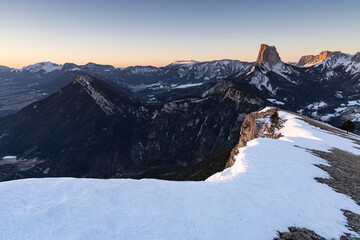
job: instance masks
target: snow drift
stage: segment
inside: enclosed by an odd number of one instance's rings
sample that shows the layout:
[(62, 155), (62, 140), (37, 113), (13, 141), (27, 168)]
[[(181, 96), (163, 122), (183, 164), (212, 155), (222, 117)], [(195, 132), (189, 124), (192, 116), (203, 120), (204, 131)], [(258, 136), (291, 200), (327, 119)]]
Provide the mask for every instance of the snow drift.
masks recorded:
[(289, 226), (305, 227), (326, 238), (338, 238), (345, 232), (357, 236), (346, 227), (347, 221), (341, 210), (345, 209), (360, 214), (360, 207), (351, 199), (345, 195), (335, 192), (332, 188), (313, 179), (317, 177), (327, 178), (329, 175), (313, 164), (329, 164), (325, 161), (311, 154), (307, 149), (327, 151), (333, 146), (360, 156), (360, 151), (351, 140), (330, 133), (310, 125), (294, 114), (280, 111), (279, 116), (285, 122), (280, 131), (283, 136), (279, 139), (260, 138), (248, 142), (246, 147), (241, 148), (236, 156), (236, 162), (232, 167), (214, 175), (204, 182), (174, 182), (149, 179), (137, 180), (118, 179), (104, 180), (63, 178), (33, 179), (20, 180), (0, 183), (0, 239), (273, 239), (278, 231), (286, 231)]

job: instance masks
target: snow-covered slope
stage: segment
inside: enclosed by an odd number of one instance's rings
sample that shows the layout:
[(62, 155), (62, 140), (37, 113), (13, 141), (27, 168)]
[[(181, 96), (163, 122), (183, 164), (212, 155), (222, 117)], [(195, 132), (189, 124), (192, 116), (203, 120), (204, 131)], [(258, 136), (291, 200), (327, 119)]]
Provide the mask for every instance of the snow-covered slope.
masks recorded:
[[(326, 151), (334, 147), (359, 155), (360, 150), (355, 148), (353, 141), (320, 129), (308, 124), (296, 115), (280, 111), (280, 119), (284, 120), (283, 127), (278, 131), (284, 136), (277, 140), (265, 138), (257, 139), (248, 142), (247, 147), (242, 148), (236, 156), (236, 162), (232, 167), (214, 175), (204, 182), (174, 182), (148, 179), (138, 180), (105, 180), (62, 178), (20, 180), (0, 183), (0, 239), (273, 239), (279, 231), (286, 231), (289, 226), (305, 227), (328, 239), (333, 238), (338, 239), (344, 232), (356, 235), (345, 226), (347, 222), (341, 209), (349, 210), (355, 213), (360, 213), (360, 207), (351, 199), (345, 195), (338, 193), (327, 185), (317, 182), (314, 177), (326, 178), (330, 176), (314, 164), (328, 164), (327, 162), (311, 154), (308, 149)], [(356, 135), (348, 135), (355, 139), (360, 140)], [(260, 121), (269, 121), (268, 117)]]
[(352, 55), (343, 53), (341, 52), (337, 52), (333, 54), (328, 58), (321, 62), (316, 64), (315, 66), (319, 66), (323, 68), (323, 69), (328, 68), (333, 69), (340, 66), (346, 66), (350, 64), (351, 62)]
[(38, 71), (43, 71), (46, 73), (47, 73), (51, 72), (55, 70), (60, 70), (64, 66), (49, 62), (42, 62), (31, 65), (27, 66), (19, 70), (21, 72), (25, 71), (29, 71), (33, 73), (40, 72)]

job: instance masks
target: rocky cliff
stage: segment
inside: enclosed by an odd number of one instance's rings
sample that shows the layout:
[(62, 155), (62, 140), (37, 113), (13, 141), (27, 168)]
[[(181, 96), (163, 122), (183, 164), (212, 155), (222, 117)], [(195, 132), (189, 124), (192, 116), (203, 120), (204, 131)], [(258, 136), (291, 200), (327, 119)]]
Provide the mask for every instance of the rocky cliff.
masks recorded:
[(306, 66), (311, 66), (323, 61), (324, 60), (328, 58), (333, 54), (336, 52), (326, 51), (322, 51), (320, 54), (316, 55), (310, 55), (302, 56), (299, 61), (297, 65), (301, 67)]
[(256, 112), (248, 114), (243, 123), (241, 127), (240, 134), (239, 143), (232, 149), (229, 159), (226, 164), (225, 168), (231, 167), (235, 162), (235, 156), (239, 153), (239, 148), (247, 146), (247, 142), (252, 140), (256, 138), (270, 138), (277, 139), (281, 137), (281, 135), (278, 131), (282, 126), (283, 122), (279, 119), (278, 114), (278, 109), (274, 108), (267, 108), (262, 111)]
[(266, 63), (270, 65), (268, 66), (273, 66), (276, 64), (281, 62), (281, 59), (277, 51), (275, 46), (269, 46), (265, 44), (261, 44), (258, 56), (256, 61), (258, 64), (262, 64)]

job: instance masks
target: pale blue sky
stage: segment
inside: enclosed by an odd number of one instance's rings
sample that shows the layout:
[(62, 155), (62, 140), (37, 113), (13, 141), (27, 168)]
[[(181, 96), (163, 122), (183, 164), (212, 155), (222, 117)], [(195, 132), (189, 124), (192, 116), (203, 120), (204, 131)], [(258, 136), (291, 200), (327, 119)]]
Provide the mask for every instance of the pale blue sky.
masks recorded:
[(131, 65), (150, 65), (161, 66), (180, 59), (208, 60), (228, 58), (249, 61), (255, 61), (260, 43), (264, 43), (276, 46), (280, 55), (284, 61), (297, 61), (302, 55), (316, 54), (323, 50), (338, 50), (353, 54), (360, 50), (360, 1), (350, 0), (334, 1), (330, 0), (294, 1), (290, 0), (254, 1), (224, 0), (220, 1), (206, 0), (185, 0), (181, 1), (163, 0), (122, 0), (116, 1), (102, 0), (61, 0), (0, 0), (0, 65), (19, 67), (41, 61), (50, 61), (58, 63), (71, 62), (82, 64), (92, 61), (97, 63), (114, 65), (118, 67), (125, 67)]

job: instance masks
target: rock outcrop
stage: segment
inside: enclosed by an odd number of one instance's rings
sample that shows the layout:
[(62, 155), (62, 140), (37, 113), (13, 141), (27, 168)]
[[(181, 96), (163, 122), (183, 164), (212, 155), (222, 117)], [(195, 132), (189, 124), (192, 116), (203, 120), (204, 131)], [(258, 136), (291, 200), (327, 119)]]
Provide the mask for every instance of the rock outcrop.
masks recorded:
[(326, 239), (318, 235), (314, 232), (308, 229), (304, 228), (289, 227), (289, 232), (285, 232), (281, 233), (279, 231), (279, 237), (274, 240), (298, 240), (296, 239), (303, 240), (324, 240)]
[(305, 66), (311, 66), (323, 61), (328, 58), (336, 52), (326, 51), (322, 51), (320, 54), (316, 55), (310, 55), (302, 56), (299, 61), (297, 65), (298, 66), (302, 67)]
[(283, 126), (283, 121), (279, 118), (278, 113), (278, 109), (274, 108), (268, 108), (268, 109), (261, 111), (248, 114), (241, 127), (240, 134), (239, 143), (232, 149), (229, 159), (226, 164), (225, 168), (231, 167), (235, 162), (235, 156), (238, 154), (239, 148), (247, 146), (247, 142), (248, 142), (256, 138), (270, 138), (277, 139), (281, 137), (281, 134), (277, 131)]
[(351, 60), (357, 63), (360, 63), (360, 52), (357, 52), (352, 58)]
[(256, 63), (259, 64), (267, 64), (271, 67), (275, 65), (276, 64), (281, 62), (281, 59), (277, 51), (275, 46), (269, 46), (265, 44), (261, 44), (259, 52)]

